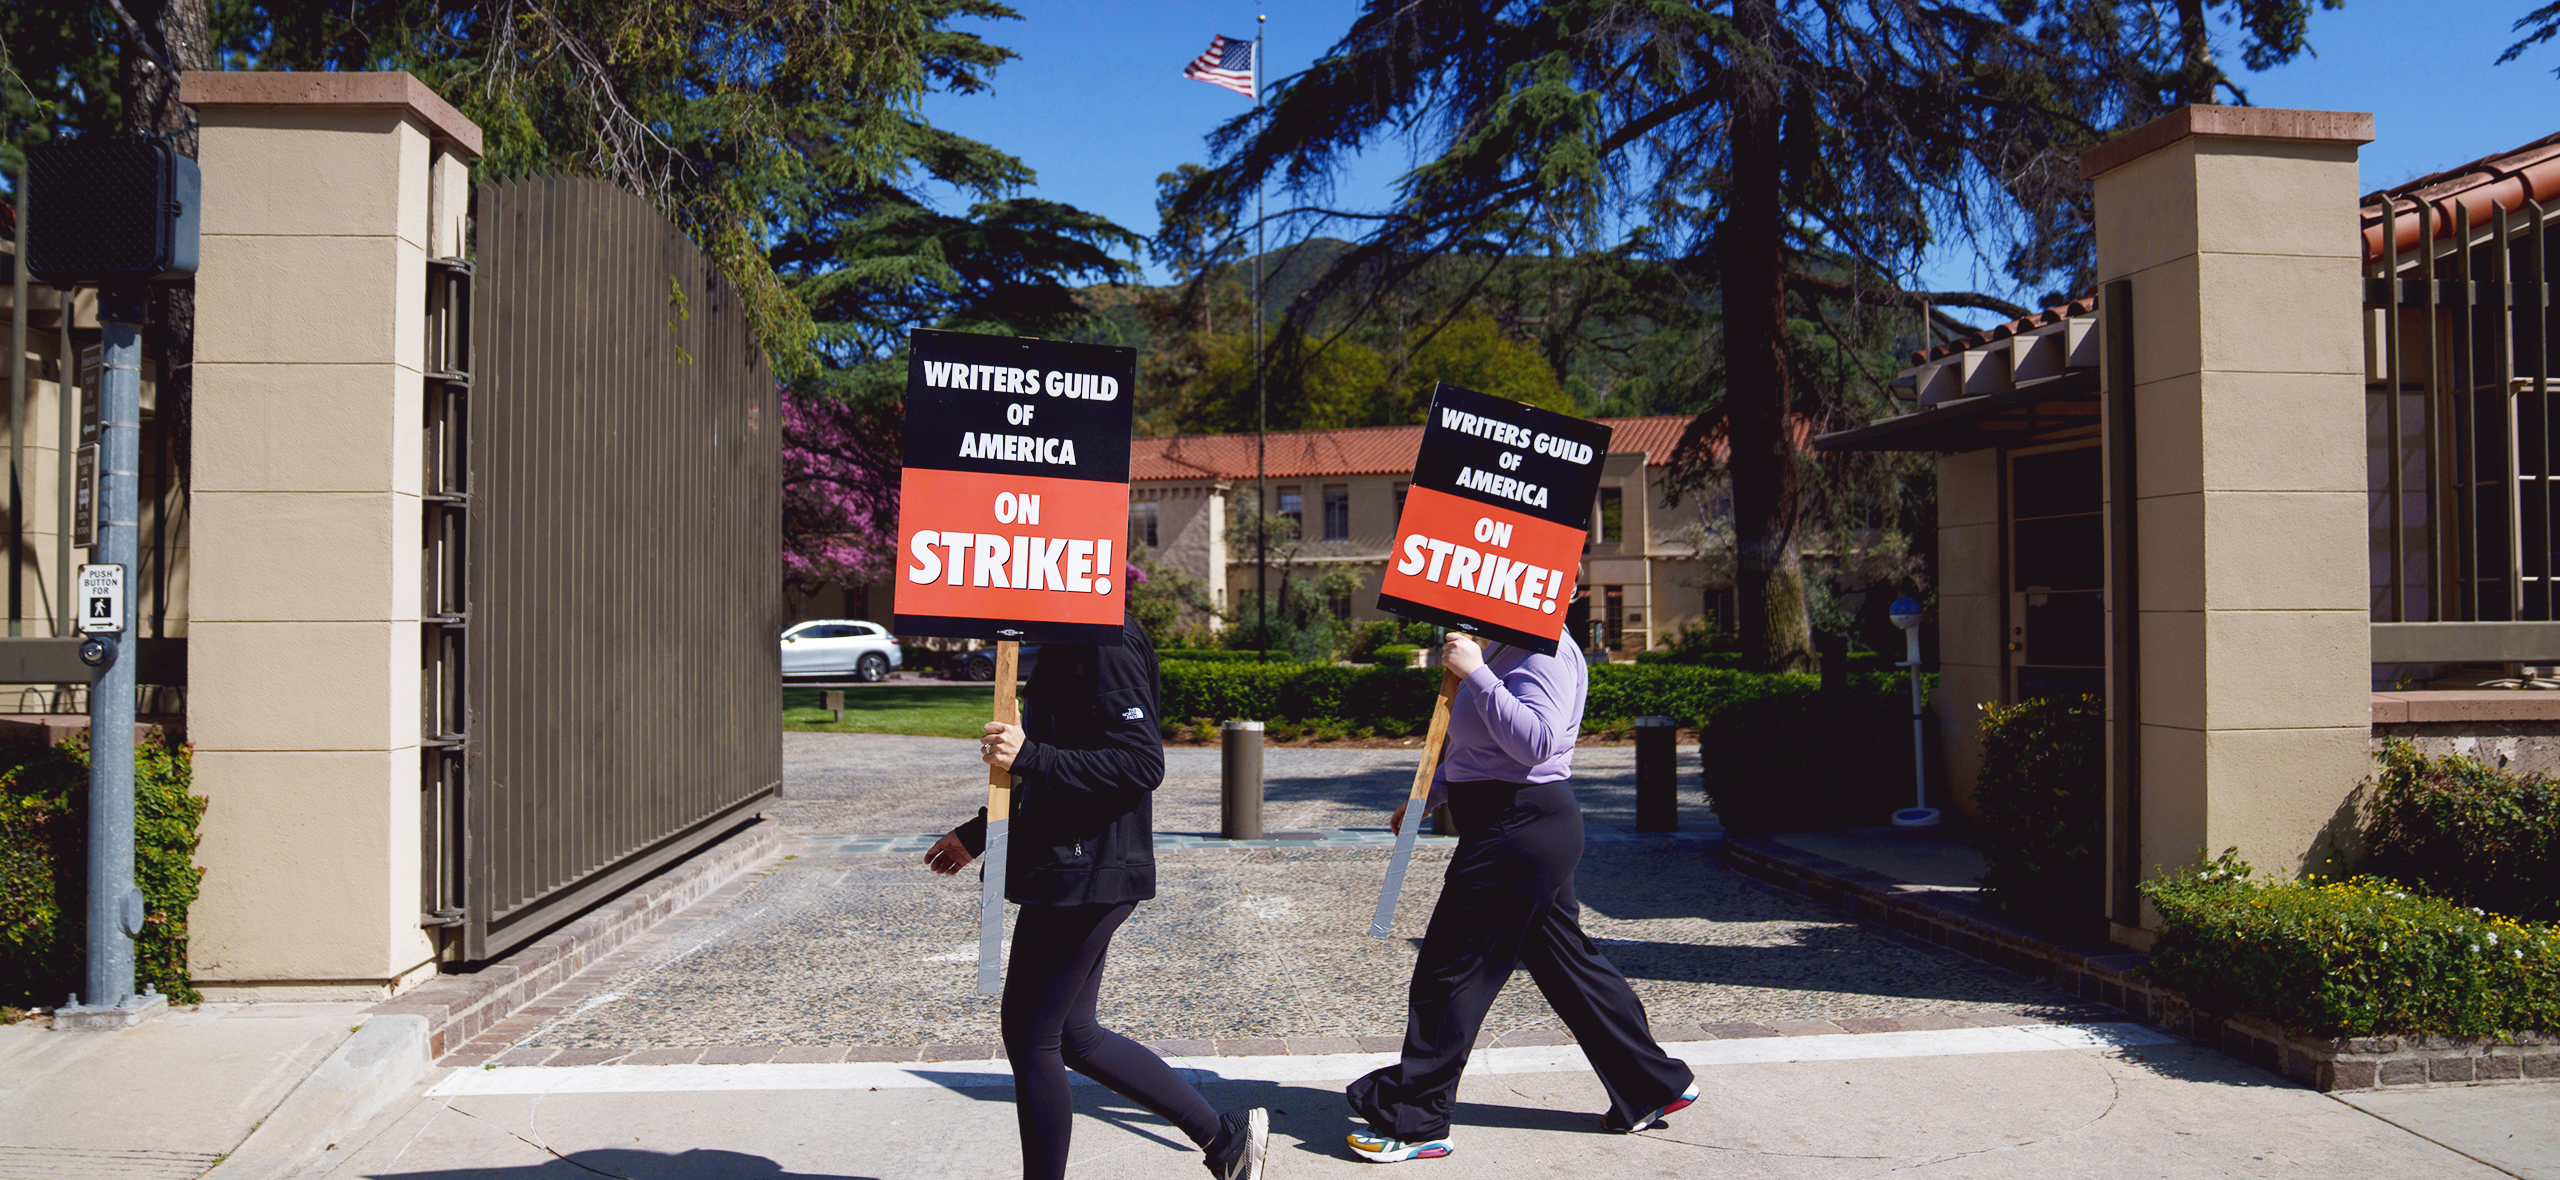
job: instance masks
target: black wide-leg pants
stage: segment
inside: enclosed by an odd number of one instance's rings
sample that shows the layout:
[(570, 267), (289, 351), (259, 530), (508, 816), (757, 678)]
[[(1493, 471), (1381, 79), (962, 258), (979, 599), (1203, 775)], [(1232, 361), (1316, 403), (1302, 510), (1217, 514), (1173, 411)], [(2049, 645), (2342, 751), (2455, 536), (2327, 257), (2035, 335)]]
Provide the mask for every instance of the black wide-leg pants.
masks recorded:
[(1695, 1080), (1691, 1070), (1654, 1041), (1641, 1002), (1621, 975), (1581, 930), (1574, 881), (1584, 839), (1583, 819), (1567, 782), (1527, 785), (1493, 782), (1451, 783), (1448, 799), (1460, 840), (1429, 923), (1409, 990), (1408, 1025), (1400, 1063), (1372, 1072), (1347, 1088), (1350, 1104), (1378, 1133), (1411, 1143), (1446, 1136), (1458, 1083), (1490, 1006), (1516, 967), (1525, 965), (1542, 993), (1577, 1039), (1609, 1097), (1614, 1118), (1629, 1122), (1676, 1099)]

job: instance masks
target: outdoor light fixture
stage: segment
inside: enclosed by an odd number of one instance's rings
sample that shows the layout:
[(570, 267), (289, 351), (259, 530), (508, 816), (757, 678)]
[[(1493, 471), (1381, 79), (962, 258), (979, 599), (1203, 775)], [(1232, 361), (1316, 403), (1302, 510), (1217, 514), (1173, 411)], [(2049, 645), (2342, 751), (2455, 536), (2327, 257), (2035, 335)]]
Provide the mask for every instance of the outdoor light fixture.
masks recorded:
[(1904, 827), (1931, 827), (1941, 822), (1940, 810), (1926, 806), (1926, 764), (1919, 626), (1923, 618), (1921, 603), (1911, 597), (1901, 597), (1888, 607), (1890, 620), (1905, 633), (1907, 659), (1900, 665), (1910, 670), (1914, 764), (1915, 802), (1913, 807), (1896, 811), (1892, 817), (1893, 825)]

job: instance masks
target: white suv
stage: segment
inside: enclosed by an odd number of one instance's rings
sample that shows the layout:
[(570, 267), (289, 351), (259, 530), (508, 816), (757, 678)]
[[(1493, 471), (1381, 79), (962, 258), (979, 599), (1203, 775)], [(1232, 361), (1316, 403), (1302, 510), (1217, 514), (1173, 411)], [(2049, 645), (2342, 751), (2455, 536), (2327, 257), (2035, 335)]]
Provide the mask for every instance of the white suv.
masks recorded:
[(822, 619), (795, 623), (781, 634), (780, 667), (784, 677), (848, 673), (860, 681), (878, 682), (903, 663), (899, 646), (883, 627), (866, 621)]

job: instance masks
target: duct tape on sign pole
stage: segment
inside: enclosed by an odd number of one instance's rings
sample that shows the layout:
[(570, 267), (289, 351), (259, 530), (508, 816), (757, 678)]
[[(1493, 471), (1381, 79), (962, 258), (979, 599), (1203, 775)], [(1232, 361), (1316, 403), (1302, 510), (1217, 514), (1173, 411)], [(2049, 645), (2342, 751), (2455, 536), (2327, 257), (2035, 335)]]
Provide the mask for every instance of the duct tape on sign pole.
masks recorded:
[[(1563, 635), (1565, 612), (1574, 600), (1584, 545), (1612, 429), (1604, 425), (1441, 383), (1435, 388), (1414, 471), (1381, 587), (1379, 607), (1387, 612), (1542, 654), (1554, 654)], [(1387, 939), (1445, 737), (1458, 678), (1444, 672), (1370, 932)]]
[[(1019, 725), (1015, 682), (1022, 643), (1119, 643), (1126, 616), (1125, 548), (1136, 353), (1134, 349), (916, 329), (911, 336), (899, 526), (900, 575), (895, 579), (894, 629), (900, 635), (992, 640), (998, 651), (993, 721)], [(1007, 771), (990, 766), (983, 867), (977, 990), (998, 992), (1014, 779)]]

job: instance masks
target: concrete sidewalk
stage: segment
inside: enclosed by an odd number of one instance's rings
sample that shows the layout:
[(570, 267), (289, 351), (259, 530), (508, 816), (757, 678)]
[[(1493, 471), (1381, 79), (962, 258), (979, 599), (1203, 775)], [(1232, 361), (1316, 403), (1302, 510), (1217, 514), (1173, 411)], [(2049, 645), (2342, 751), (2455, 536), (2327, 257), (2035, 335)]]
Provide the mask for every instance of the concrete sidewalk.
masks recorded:
[[(1404, 1165), (1410, 1176), (1527, 1177), (1590, 1175), (1847, 1178), (1918, 1169), (1946, 1177), (2496, 1177), (2500, 1171), (2346, 1105), (2140, 1027), (2098, 1024), (1671, 1044), (1699, 1071), (1702, 1102), (1641, 1136), (1610, 1136), (1599, 1129), (1600, 1089), (1571, 1046), (1481, 1052), (1460, 1092), (1454, 1157)], [(600, 1066), (463, 1069), (367, 1130), (325, 1176), (461, 1180), (615, 1177), (637, 1180), (694, 1180), (1006, 1177), (1020, 1170), (1004, 1062), (927, 1065)], [(1371, 1174), (1341, 1146), (1353, 1123), (1339, 1091), (1384, 1054), (1183, 1060), (1215, 1105), (1272, 1107), (1275, 1130), (1270, 1177)], [(1077, 1086), (1075, 1175), (1193, 1178), (1202, 1159), (1175, 1130), (1097, 1086)]]
[(367, 1003), (208, 1004), (172, 1011), (138, 1027), (110, 1032), (56, 1031), (28, 1024), (0, 1027), (0, 1179), (57, 1180), (101, 1175), (140, 1180), (193, 1178), (239, 1147), (350, 1037)]
[[(995, 1049), (995, 1005), (973, 994), (975, 883), (934, 877), (917, 865), (913, 838), (973, 809), (983, 786), (962, 740), (791, 735), (791, 796), (774, 813), (796, 832), (796, 855), (675, 915), (427, 1069), (380, 1070), (333, 1108), (311, 1099), (382, 1029), (349, 1034), (361, 1005), (210, 1005), (114, 1035), (0, 1030), (0, 1180), (191, 1177), (229, 1151), (213, 1180), (301, 1177), (819, 1178), (1018, 1175), (1009, 1068)], [(1952, 1176), (2560, 1176), (2560, 1086), (2518, 1085), (2327, 1097), (2032, 981), (1743, 877), (1718, 860), (1714, 819), (1684, 799), (1682, 837), (1632, 836), (1633, 753), (1602, 747), (1577, 757), (1577, 786), (1594, 833), (1580, 873), (1585, 925), (1644, 997), (1659, 1036), (1700, 1071), (1705, 1100), (1661, 1129), (1630, 1138), (1600, 1134), (1598, 1085), (1527, 979), (1505, 989), (1461, 1097), (1458, 1156), (1408, 1165), (1418, 1176), (1608, 1174), (1860, 1177), (1916, 1168)], [(1237, 848), (1199, 834), (1214, 829), (1215, 755), (1174, 757), (1158, 810), (1162, 888), (1115, 944), (1102, 1017), (1188, 1068), (1217, 1104), (1275, 1109), (1275, 1177), (1358, 1169), (1340, 1141), (1353, 1126), (1339, 1091), (1395, 1047), (1405, 981), (1447, 849), (1422, 849), (1390, 942), (1363, 938), (1386, 850), (1367, 830), (1403, 791), (1414, 755), (1391, 750), (1277, 751), (1269, 763), (1272, 824), (1331, 836)], [(1200, 1157), (1159, 1121), (1089, 1084), (1078, 1088), (1077, 1175), (1193, 1177)], [(1783, 837), (1806, 851), (1934, 890), (1969, 891), (1979, 861), (1945, 835), (1878, 831)]]

